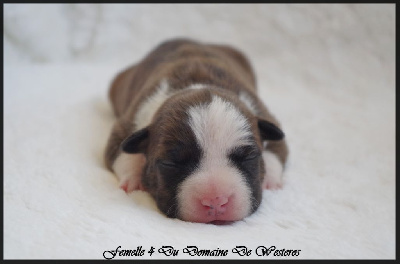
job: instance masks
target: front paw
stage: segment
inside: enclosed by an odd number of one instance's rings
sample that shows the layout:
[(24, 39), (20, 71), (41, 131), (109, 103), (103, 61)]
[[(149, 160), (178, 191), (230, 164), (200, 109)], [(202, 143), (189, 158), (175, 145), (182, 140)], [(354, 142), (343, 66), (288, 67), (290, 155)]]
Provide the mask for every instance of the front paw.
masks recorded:
[(282, 187), (282, 180), (280, 179), (277, 180), (275, 179), (272, 180), (272, 179), (267, 178), (264, 182), (263, 188), (265, 189), (274, 190), (281, 189)]
[(113, 166), (113, 169), (118, 179), (119, 179), (120, 187), (122, 189), (127, 193), (137, 190), (144, 190), (141, 183), (141, 179), (143, 171), (143, 168), (146, 162), (146, 157), (142, 154), (131, 154), (121, 153), (117, 158)]
[(142, 190), (142, 188), (140, 182), (137, 182), (137, 179), (132, 177), (132, 178), (124, 180), (121, 181), (119, 187), (127, 193), (129, 193), (136, 190)]
[(282, 181), (282, 176), (283, 168), (281, 163), (275, 154), (269, 151), (264, 151), (263, 153), (263, 157), (265, 166), (265, 170), (266, 172), (264, 178), (263, 184), (263, 188), (271, 190), (281, 189), (283, 184)]

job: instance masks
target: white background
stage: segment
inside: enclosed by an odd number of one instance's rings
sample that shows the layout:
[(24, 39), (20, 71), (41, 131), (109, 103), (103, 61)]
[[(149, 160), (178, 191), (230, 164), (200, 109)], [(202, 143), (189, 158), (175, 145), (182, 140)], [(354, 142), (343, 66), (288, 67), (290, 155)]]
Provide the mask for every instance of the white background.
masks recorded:
[[(147, 249), (169, 245), (181, 250), (177, 258), (191, 258), (181, 252), (189, 244), (205, 249), (231, 249), (240, 244), (253, 249), (260, 245), (302, 250), (298, 258), (395, 258), (395, 4), (320, 4), (316, 5), (274, 4), (106, 4), (5, 4), (4, 11), (4, 258), (102, 258), (103, 251), (117, 248), (134, 249), (140, 245)], [(107, 97), (108, 82), (124, 67), (136, 62), (160, 42), (173, 37), (188, 37), (207, 42), (224, 43), (237, 47), (248, 56), (256, 71), (261, 98), (281, 122), (289, 144), (290, 156), (284, 176), (284, 188), (278, 191), (265, 191), (262, 206), (255, 214), (230, 226), (218, 226), (189, 223), (163, 216), (146, 193), (136, 192), (128, 196), (120, 190), (113, 174), (105, 169), (102, 159), (103, 151), (114, 119)], [(227, 258), (239, 258), (230, 252)], [(161, 254), (154, 254), (152, 258), (163, 258)], [(249, 258), (261, 258), (253, 254)]]

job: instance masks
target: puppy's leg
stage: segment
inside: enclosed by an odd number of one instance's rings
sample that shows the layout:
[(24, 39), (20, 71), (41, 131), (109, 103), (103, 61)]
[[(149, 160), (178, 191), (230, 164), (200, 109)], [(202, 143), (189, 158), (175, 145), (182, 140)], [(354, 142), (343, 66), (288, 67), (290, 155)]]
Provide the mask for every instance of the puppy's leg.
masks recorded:
[(268, 189), (280, 189), (282, 186), (282, 177), (283, 169), (287, 159), (288, 154), (288, 150), (285, 139), (280, 141), (273, 142), (273, 141), (268, 142), (266, 149), (263, 152), (263, 157), (265, 169), (265, 173), (263, 183), (263, 188)]
[(120, 184), (120, 188), (128, 192), (135, 190), (143, 189), (141, 186), (141, 180), (144, 164), (145, 166), (146, 160), (144, 154), (130, 154), (122, 152), (120, 146), (121, 142), (130, 134), (133, 129), (132, 123), (120, 118), (114, 125), (113, 129), (107, 144), (105, 152), (105, 163), (108, 169), (114, 172), (119, 180)]
[(263, 183), (263, 188), (268, 189), (280, 189), (282, 186), (282, 177), (283, 167), (281, 162), (278, 158), (273, 152), (269, 151), (265, 151), (264, 150), (262, 155), (264, 160), (265, 172)]
[(141, 179), (143, 171), (144, 166), (146, 163), (146, 159), (144, 154), (134, 154), (120, 153), (113, 164), (112, 168), (116, 175), (119, 180), (121, 189), (128, 193), (137, 190), (144, 190), (141, 184)]

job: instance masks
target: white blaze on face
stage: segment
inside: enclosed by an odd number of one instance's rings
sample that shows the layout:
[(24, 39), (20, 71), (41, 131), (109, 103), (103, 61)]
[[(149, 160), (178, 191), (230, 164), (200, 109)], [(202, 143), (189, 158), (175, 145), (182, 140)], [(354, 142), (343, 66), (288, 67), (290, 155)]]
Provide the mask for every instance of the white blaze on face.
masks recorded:
[(223, 197), (229, 198), (228, 209), (224, 215), (210, 220), (239, 220), (246, 216), (250, 213), (251, 205), (251, 191), (240, 172), (234, 165), (230, 163), (228, 155), (232, 149), (238, 146), (250, 144), (249, 139), (251, 135), (250, 125), (247, 120), (235, 107), (232, 103), (228, 102), (217, 96), (214, 96), (209, 104), (203, 104), (191, 107), (188, 112), (189, 116), (189, 125), (194, 133), (198, 144), (203, 152), (203, 156), (199, 163), (199, 167), (195, 172), (181, 183), (178, 193), (178, 201), (181, 217), (185, 220), (199, 222), (207, 222), (208, 216), (203, 216), (201, 210), (197, 208), (200, 200), (204, 198)]

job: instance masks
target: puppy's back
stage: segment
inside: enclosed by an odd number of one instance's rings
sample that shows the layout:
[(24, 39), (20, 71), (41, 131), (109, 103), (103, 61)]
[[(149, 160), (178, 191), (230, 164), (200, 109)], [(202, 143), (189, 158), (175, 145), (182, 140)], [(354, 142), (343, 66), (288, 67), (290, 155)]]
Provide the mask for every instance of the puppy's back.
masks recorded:
[[(255, 92), (256, 86), (256, 79), (252, 68), (247, 58), (239, 51), (231, 47), (225, 45), (205, 44), (186, 39), (174, 39), (162, 43), (154, 49), (143, 59), (138, 63), (124, 70), (116, 76), (111, 85), (109, 95), (115, 115), (119, 117), (125, 113), (130, 106), (135, 105), (144, 97), (152, 93), (155, 88), (163, 78), (167, 78), (170, 83), (171, 87), (179, 89), (197, 82), (200, 83), (208, 83), (228, 87), (234, 82), (228, 79), (234, 76), (237, 80), (233, 83), (240, 82), (245, 89)], [(215, 77), (209, 78), (212, 74)]]

